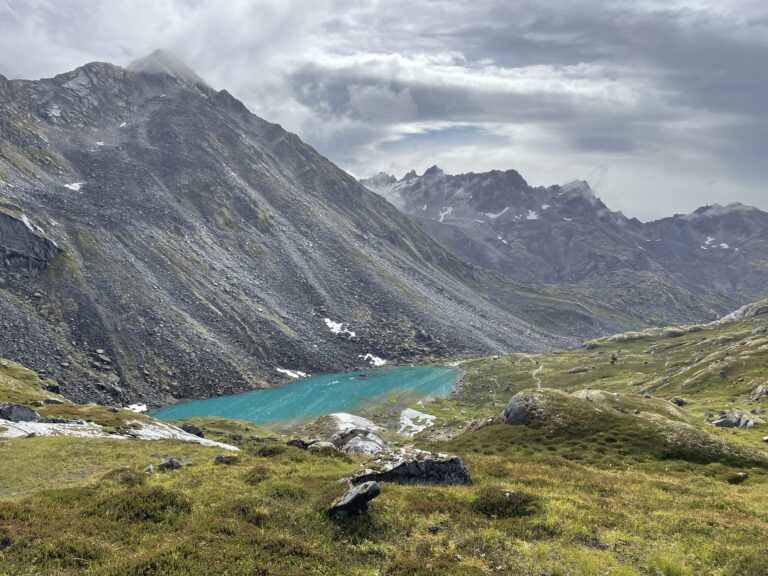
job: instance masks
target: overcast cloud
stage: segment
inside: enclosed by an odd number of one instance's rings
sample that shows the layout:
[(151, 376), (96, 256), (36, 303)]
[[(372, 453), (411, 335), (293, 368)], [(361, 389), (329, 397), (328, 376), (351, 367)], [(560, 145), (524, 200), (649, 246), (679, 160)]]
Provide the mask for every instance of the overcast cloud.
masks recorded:
[(383, 169), (399, 176), (414, 167), (419, 172), (436, 163), (449, 173), (515, 168), (535, 186), (587, 179), (610, 206), (643, 220), (691, 210), (703, 204), (739, 201), (768, 209), (768, 105), (768, 4), (763, 0), (636, 0), (625, 2), (602, 0), (349, 1), (47, 0), (0, 0), (0, 73), (27, 78), (48, 77), (96, 59), (123, 65), (160, 47), (173, 51), (217, 89), (225, 88), (244, 101), (252, 111), (291, 130), (353, 174), (364, 177)]

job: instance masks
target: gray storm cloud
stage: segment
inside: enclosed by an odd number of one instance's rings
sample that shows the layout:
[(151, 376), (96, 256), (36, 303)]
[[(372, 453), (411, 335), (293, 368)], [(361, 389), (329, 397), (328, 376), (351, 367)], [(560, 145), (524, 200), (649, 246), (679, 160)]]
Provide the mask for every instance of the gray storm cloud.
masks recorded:
[(96, 59), (124, 64), (159, 47), (171, 49), (216, 88), (227, 88), (258, 114), (293, 131), (352, 173), (363, 177), (382, 169), (399, 173), (436, 164), (451, 172), (515, 168), (536, 185), (588, 179), (611, 207), (645, 219), (689, 211), (703, 204), (739, 201), (768, 209), (768, 164), (763, 158), (768, 139), (768, 108), (763, 104), (768, 82), (768, 8), (763, 1), (632, 1), (447, 1), (263, 1), (7, 0), (0, 2), (0, 73), (32, 78), (50, 76)]

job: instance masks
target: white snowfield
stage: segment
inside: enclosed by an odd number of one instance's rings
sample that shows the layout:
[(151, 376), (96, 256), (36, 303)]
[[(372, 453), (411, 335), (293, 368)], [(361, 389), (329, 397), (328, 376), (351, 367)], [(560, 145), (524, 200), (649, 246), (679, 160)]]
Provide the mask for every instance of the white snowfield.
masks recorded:
[(292, 370), (281, 368), (276, 368), (276, 371), (283, 374), (295, 379), (308, 377), (307, 373), (300, 371)]
[(333, 413), (329, 415), (335, 420), (339, 430), (342, 430), (350, 428), (363, 428), (372, 431), (376, 431), (380, 429), (378, 425), (371, 421), (363, 417), (348, 413)]
[(99, 424), (81, 421), (62, 423), (23, 422), (17, 423), (0, 419), (0, 438), (17, 438), (31, 435), (42, 436), (66, 436), (120, 440), (138, 439), (143, 440), (172, 440), (196, 443), (204, 446), (220, 448), (231, 451), (238, 451), (238, 447), (202, 438), (186, 432), (175, 426), (157, 421), (151, 422), (132, 421), (127, 423), (136, 427), (123, 434), (106, 433)]
[(79, 191), (83, 183), (84, 182), (74, 182), (76, 183), (68, 184), (64, 184), (64, 187), (74, 191)]
[(324, 322), (331, 332), (336, 335), (340, 335), (345, 334), (350, 338), (354, 338), (357, 334), (355, 332), (345, 328), (343, 322), (336, 322), (329, 318), (324, 318)]
[(376, 356), (370, 353), (368, 353), (362, 356), (363, 360), (368, 361), (371, 365), (375, 367), (379, 367), (384, 365), (388, 362), (384, 359)]
[(436, 418), (434, 415), (427, 414), (407, 407), (406, 409), (402, 410), (400, 416), (400, 426), (399, 433), (412, 436), (420, 432), (433, 425)]

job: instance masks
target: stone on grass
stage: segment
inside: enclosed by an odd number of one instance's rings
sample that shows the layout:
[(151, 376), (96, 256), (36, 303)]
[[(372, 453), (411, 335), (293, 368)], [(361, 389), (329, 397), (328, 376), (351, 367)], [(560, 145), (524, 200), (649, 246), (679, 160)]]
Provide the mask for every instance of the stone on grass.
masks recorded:
[(0, 419), (2, 419), (17, 423), (22, 422), (36, 422), (40, 420), (39, 414), (35, 411), (27, 406), (19, 404), (5, 403), (0, 405)]
[(732, 409), (726, 414), (713, 422), (713, 425), (724, 428), (735, 428), (746, 429), (754, 427), (754, 421), (746, 414), (736, 409)]
[(179, 460), (173, 457), (165, 457), (161, 462), (157, 468), (162, 471), (170, 470), (174, 470), (179, 468), (183, 466), (183, 463)]
[(368, 509), (369, 502), (381, 494), (381, 487), (376, 481), (370, 481), (362, 484), (350, 490), (344, 495), (335, 501), (329, 510), (329, 514), (334, 517), (343, 517), (365, 513)]

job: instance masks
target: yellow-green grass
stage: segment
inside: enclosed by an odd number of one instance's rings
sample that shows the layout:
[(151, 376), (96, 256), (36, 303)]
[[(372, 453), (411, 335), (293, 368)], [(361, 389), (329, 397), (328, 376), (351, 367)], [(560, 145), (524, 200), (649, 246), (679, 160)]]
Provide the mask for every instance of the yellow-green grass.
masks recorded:
[[(1, 484), (18, 483), (38, 491), (28, 497), (0, 500), (0, 574), (248, 574), (292, 575), (307, 574), (506, 574), (711, 574), (728, 575), (763, 574), (768, 568), (763, 541), (768, 525), (765, 477), (757, 476), (740, 485), (730, 485), (693, 463), (666, 473), (641, 471), (632, 467), (600, 470), (548, 453), (484, 453), (458, 446), (475, 478), (471, 486), (431, 487), (386, 485), (367, 516), (332, 521), (324, 512), (330, 502), (345, 490), (337, 480), (355, 469), (358, 463), (288, 448), (264, 457), (247, 449), (233, 465), (216, 465), (213, 460), (217, 450), (179, 443), (45, 438), (27, 438), (5, 443), (2, 462), (24, 467)], [(486, 495), (506, 490), (526, 495), (536, 503), (524, 516), (509, 516)], [(141, 469), (166, 453), (189, 459), (188, 465), (176, 471), (143, 476)], [(133, 468), (136, 480), (119, 483), (120, 474), (107, 474), (112, 468)], [(500, 444), (506, 446), (510, 438), (500, 437)]]

